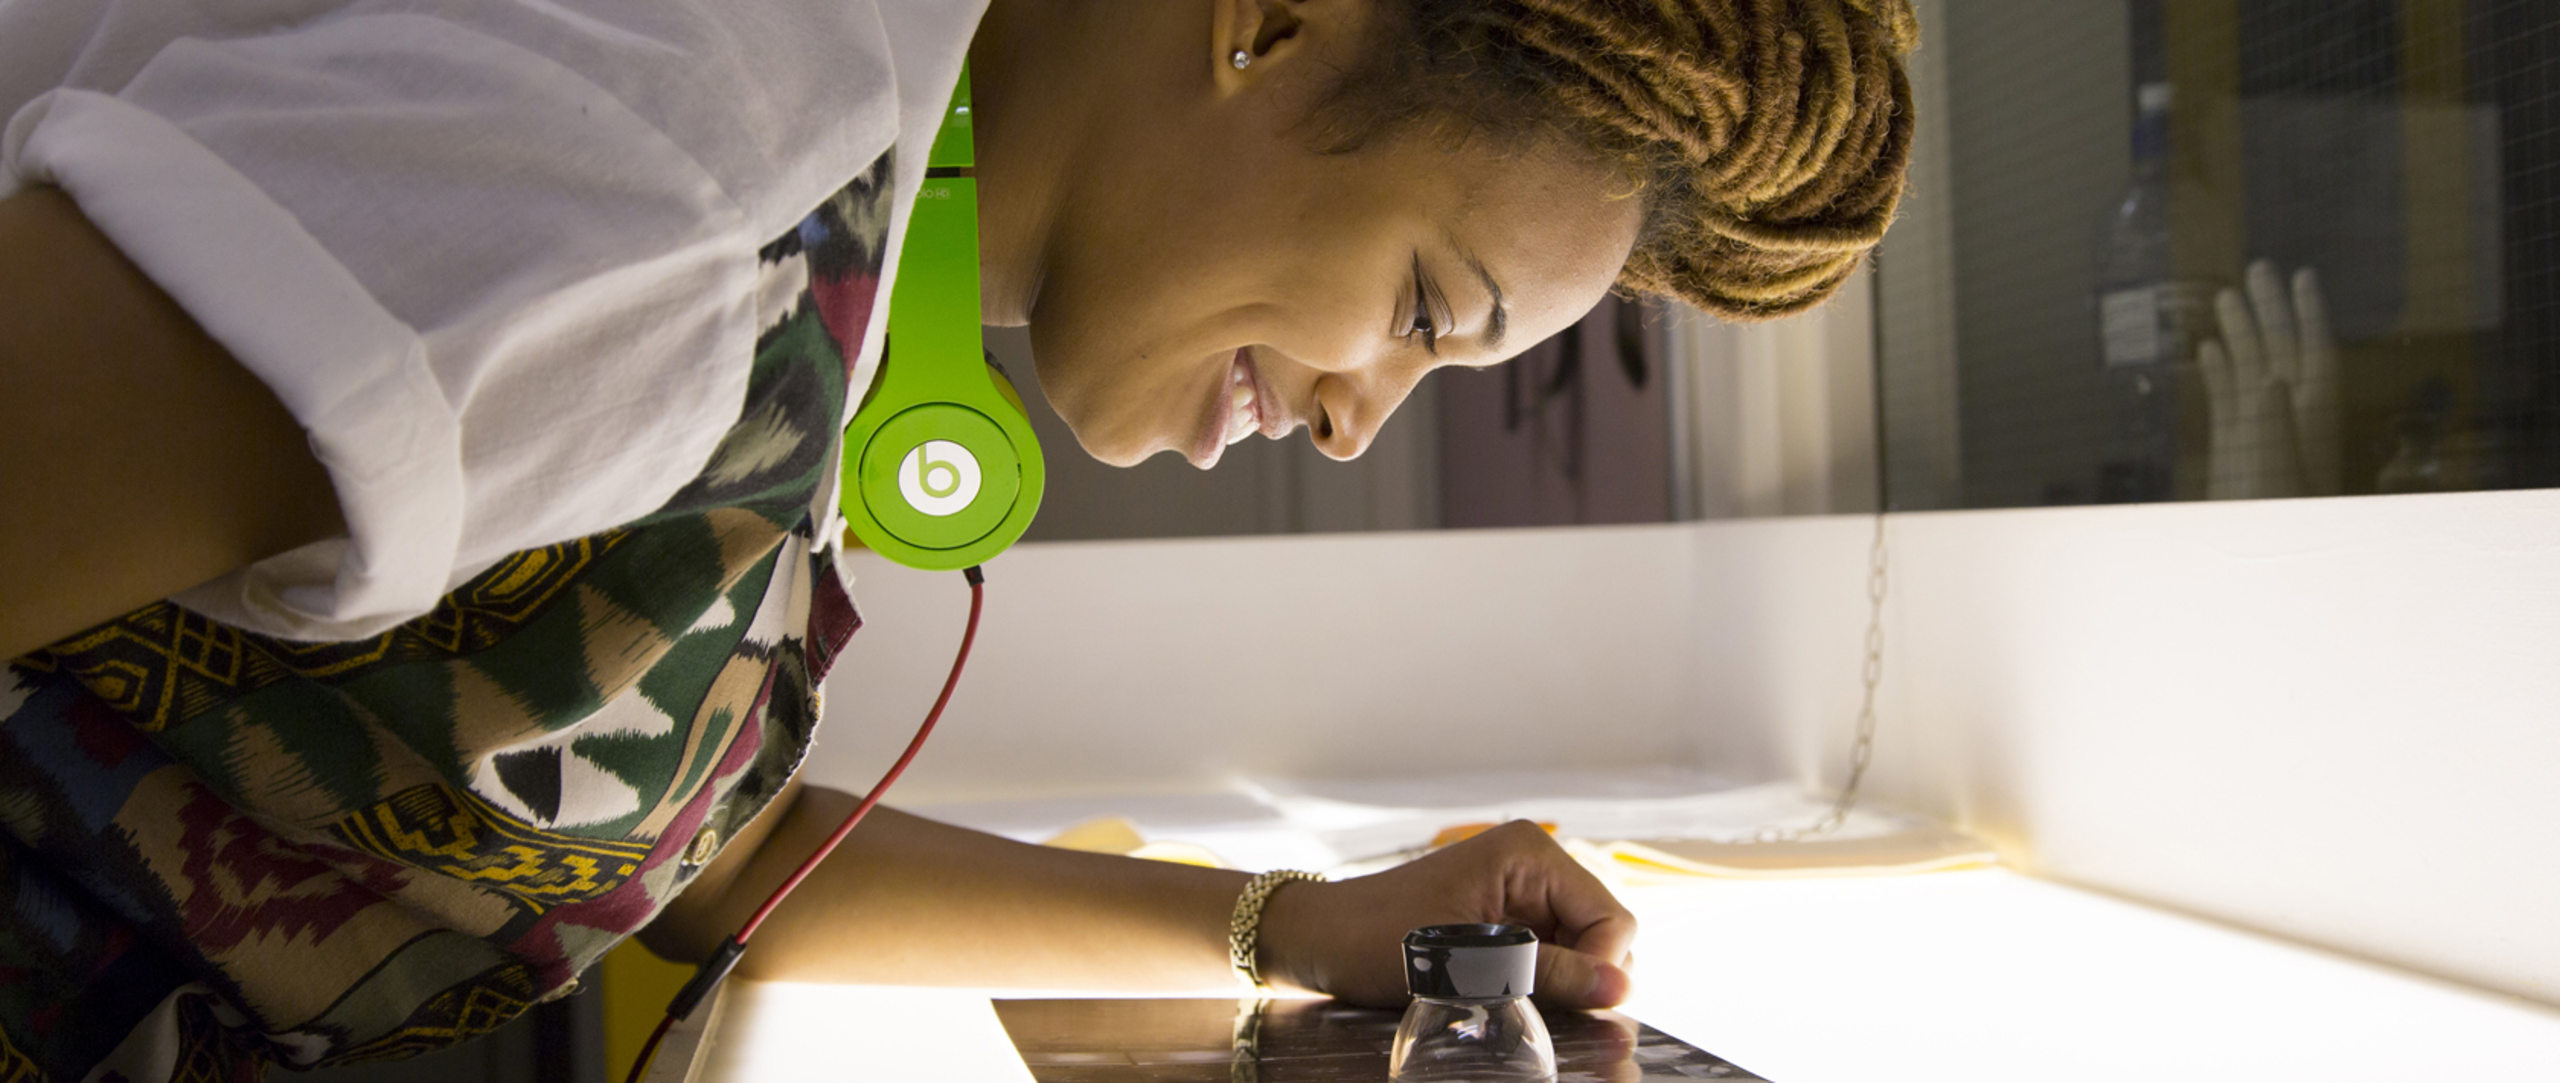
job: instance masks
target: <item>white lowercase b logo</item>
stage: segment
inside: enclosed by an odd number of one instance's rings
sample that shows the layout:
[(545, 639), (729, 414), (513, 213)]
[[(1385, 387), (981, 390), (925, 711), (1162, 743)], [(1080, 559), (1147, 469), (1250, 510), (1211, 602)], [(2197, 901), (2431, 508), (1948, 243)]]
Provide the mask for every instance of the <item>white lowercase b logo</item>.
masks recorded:
[(901, 495), (916, 510), (926, 515), (939, 517), (953, 515), (969, 507), (980, 491), (981, 473), (978, 461), (963, 445), (948, 440), (929, 440), (910, 450), (902, 461), (897, 475)]

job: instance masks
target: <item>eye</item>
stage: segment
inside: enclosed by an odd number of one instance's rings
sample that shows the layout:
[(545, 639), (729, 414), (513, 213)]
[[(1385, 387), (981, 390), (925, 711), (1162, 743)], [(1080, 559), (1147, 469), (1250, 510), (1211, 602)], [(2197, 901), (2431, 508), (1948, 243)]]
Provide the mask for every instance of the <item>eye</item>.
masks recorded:
[(1437, 325), (1432, 309), (1429, 287), (1417, 255), (1414, 265), (1413, 290), (1414, 304), (1404, 336), (1409, 342), (1415, 334), (1422, 335), (1425, 350), (1436, 355)]

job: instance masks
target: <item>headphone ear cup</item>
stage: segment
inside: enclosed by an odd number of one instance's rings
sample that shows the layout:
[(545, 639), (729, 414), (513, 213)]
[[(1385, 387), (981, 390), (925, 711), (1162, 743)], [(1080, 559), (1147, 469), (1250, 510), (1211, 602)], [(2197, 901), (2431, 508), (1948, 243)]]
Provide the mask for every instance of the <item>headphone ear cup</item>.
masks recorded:
[(964, 404), (929, 401), (909, 406), (879, 426), (859, 456), (853, 480), (870, 514), (889, 534), (905, 544), (931, 550), (956, 550), (976, 542), (1005, 518), (1019, 489), (1019, 465), (1012, 441), (999, 425)]
[(909, 404), (875, 426), (861, 426), (848, 434), (843, 509), (853, 532), (866, 546), (900, 563), (933, 570), (950, 570), (984, 563), (1019, 539), (1036, 513), (1045, 485), (1045, 463), (1026, 415), (1011, 395), (979, 394), (974, 402), (925, 401)]

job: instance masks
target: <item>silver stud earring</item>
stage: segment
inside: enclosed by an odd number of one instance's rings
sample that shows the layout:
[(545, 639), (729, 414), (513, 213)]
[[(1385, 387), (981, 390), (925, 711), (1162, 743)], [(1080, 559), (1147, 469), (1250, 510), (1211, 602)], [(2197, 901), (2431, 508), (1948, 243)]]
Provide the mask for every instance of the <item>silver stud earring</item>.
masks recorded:
[(1239, 49), (1231, 53), (1230, 62), (1232, 67), (1238, 70), (1245, 70), (1253, 60), (1247, 51)]

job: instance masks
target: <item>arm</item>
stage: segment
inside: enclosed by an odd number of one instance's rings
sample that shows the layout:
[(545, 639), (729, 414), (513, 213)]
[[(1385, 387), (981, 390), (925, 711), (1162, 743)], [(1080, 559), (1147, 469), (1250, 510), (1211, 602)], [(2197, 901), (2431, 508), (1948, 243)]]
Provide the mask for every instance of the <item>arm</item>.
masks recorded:
[[(1247, 874), (1040, 847), (931, 821), (878, 808), (760, 929), (739, 969), (746, 977), (771, 980), (1232, 992), (1237, 986), (1226, 957), (1227, 924)], [(1411, 927), (1446, 922), (1509, 920), (1529, 925), (1541, 934), (1541, 999), (1567, 1007), (1606, 1006), (1624, 1000), (1634, 919), (1535, 825), (1513, 824), (1387, 872), (1334, 884), (1290, 884), (1274, 894), (1264, 914), (1261, 964), (1274, 984), (1375, 1004), (1402, 1003), (1403, 983), (1397, 941)], [(748, 916), (858, 801), (851, 794), (814, 789), (783, 795), (642, 937), (651, 950), (683, 961), (701, 960)]]
[(265, 557), (343, 532), (334, 491), (294, 420), (267, 389), (96, 230), (60, 191), (40, 186), (0, 200), (0, 510), (0, 659), (8, 659)]
[[(1233, 990), (1236, 984), (1226, 964), (1226, 921), (1248, 874), (1041, 847), (916, 817), (884, 806), (877, 809), (759, 930), (738, 972), (755, 979), (915, 984)], [(699, 961), (740, 924), (859, 801), (855, 795), (815, 787), (782, 795), (642, 936), (650, 950), (680, 960)]]

